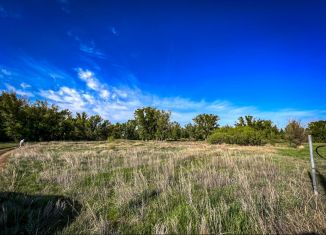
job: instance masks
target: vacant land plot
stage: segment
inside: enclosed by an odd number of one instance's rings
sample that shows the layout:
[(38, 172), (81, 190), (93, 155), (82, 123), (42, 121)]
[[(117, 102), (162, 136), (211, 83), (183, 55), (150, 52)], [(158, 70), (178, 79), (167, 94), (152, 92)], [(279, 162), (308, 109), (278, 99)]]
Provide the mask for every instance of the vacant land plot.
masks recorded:
[(0, 171), (0, 226), (7, 234), (23, 230), (27, 233), (34, 233), (38, 231), (50, 233), (54, 232), (74, 234), (141, 233), (278, 233), (304, 233), (311, 232), (326, 233), (325, 162), (317, 161), (320, 196), (315, 197), (312, 192), (309, 174), (309, 158), (304, 156), (296, 157), (294, 152), (282, 147), (243, 147), (227, 145), (211, 145), (201, 142), (159, 142), (117, 141), (115, 142), (57, 142), (34, 144), (14, 151), (4, 167)]

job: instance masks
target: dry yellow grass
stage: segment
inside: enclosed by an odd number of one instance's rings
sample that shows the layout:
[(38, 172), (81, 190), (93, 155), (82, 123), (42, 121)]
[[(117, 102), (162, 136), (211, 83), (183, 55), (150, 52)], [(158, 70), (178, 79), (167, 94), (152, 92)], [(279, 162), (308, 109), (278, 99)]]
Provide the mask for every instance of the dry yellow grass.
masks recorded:
[(276, 148), (271, 146), (257, 147), (245, 147), (225, 145), (210, 145), (203, 142), (165, 142), (117, 141), (112, 143), (104, 142), (85, 142), (81, 143), (63, 142), (42, 143), (28, 146), (13, 153), (6, 167), (0, 173), (1, 186), (0, 190), (30, 194), (63, 195), (79, 202), (82, 206), (78, 216), (74, 222), (57, 231), (61, 233), (90, 234), (125, 233), (204, 233), (257, 233), (261, 234), (278, 233), (285, 234), (292, 233), (325, 233), (326, 221), (325, 194), (314, 197), (308, 175), (309, 166), (307, 161), (279, 155)]

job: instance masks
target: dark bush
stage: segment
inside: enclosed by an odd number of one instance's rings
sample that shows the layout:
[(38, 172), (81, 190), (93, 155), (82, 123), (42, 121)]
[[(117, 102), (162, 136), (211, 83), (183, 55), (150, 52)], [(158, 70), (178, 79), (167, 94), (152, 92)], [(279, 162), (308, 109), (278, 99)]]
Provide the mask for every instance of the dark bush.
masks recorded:
[(250, 127), (243, 127), (239, 126), (237, 127), (225, 127), (217, 129), (213, 134), (208, 137), (208, 142), (212, 144), (219, 144), (224, 143), (228, 144), (249, 145), (264, 145), (266, 142), (264, 138), (264, 134), (260, 131), (258, 131)]

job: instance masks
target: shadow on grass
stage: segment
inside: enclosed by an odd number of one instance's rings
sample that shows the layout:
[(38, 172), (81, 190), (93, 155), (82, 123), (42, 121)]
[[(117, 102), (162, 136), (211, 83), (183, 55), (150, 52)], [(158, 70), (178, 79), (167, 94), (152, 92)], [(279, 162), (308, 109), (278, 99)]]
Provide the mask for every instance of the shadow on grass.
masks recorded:
[[(325, 195), (326, 193), (326, 177), (317, 170), (316, 171), (316, 177), (317, 185), (317, 189), (319, 192), (320, 194), (321, 190), (322, 190)], [(308, 173), (311, 183), (312, 191), (313, 189), (313, 183), (312, 176), (310, 172), (308, 172)]]
[(316, 173), (317, 171), (317, 176), (319, 185), (321, 186), (325, 194), (326, 194), (326, 177), (317, 170)]
[(311, 172), (308, 172), (309, 179), (310, 179), (311, 185), (312, 191), (314, 187), (313, 185), (313, 182)]
[(47, 195), (33, 195), (11, 192), (0, 192), (0, 235), (11, 234), (54, 234), (60, 231), (73, 222), (79, 214), (82, 207), (80, 203), (69, 198), (61, 196)]
[(127, 208), (126, 206), (125, 210), (132, 210), (132, 211), (136, 210), (142, 206), (143, 204), (147, 204), (150, 201), (156, 198), (160, 195), (161, 192), (160, 191), (155, 189), (156, 190), (146, 190), (140, 195), (134, 199), (129, 202)]

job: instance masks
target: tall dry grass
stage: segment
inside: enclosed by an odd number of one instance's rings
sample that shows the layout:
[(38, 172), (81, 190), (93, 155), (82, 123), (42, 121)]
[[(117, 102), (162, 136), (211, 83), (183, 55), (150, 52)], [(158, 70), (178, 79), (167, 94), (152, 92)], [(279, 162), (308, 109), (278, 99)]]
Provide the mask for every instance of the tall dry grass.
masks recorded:
[(77, 200), (83, 206), (77, 219), (58, 233), (91, 234), (128, 233), (199, 233), (203, 234), (212, 233), (224, 234), (229, 233), (257, 233), (262, 234), (279, 233), (283, 234), (312, 232), (325, 233), (326, 217), (325, 194), (314, 197), (308, 175), (309, 166), (305, 161), (278, 155), (274, 147), (241, 147), (224, 145), (214, 146), (199, 142), (152, 142), (118, 141), (113, 143), (100, 142), (82, 143), (64, 143), (56, 142), (32, 145), (15, 152), (6, 167), (0, 173), (0, 190), (33, 194), (58, 194)]

